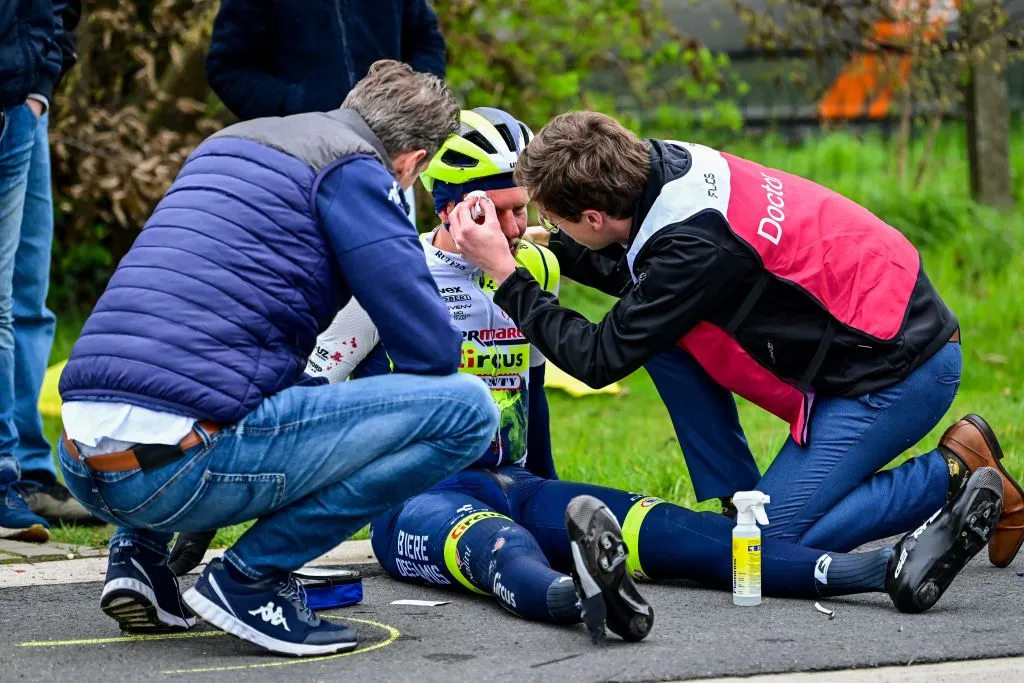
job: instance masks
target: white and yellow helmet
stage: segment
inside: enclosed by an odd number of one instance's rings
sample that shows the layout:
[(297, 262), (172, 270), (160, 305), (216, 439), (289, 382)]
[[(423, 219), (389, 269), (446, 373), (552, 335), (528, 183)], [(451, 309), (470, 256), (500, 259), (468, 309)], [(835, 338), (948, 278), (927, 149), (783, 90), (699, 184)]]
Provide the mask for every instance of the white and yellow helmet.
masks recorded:
[(427, 190), (433, 192), (435, 181), (458, 185), (489, 177), (512, 173), (520, 155), (534, 135), (526, 125), (503, 110), (487, 107), (479, 107), (469, 110), (462, 110), (460, 114), (461, 128), (444, 143), (420, 178)]

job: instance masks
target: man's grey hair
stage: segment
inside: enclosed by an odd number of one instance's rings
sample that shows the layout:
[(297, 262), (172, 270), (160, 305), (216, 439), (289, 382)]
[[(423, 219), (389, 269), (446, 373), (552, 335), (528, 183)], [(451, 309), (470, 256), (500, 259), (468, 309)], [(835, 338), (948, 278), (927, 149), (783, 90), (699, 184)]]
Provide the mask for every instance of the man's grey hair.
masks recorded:
[(372, 65), (367, 75), (356, 84), (344, 101), (342, 107), (354, 110), (362, 116), (392, 158), (403, 153), (420, 149), (426, 150), (428, 160), (432, 158), (446, 140), (458, 130), (460, 108), (453, 94), (444, 81), (432, 74), (416, 72), (406, 64), (391, 60), (379, 60)]

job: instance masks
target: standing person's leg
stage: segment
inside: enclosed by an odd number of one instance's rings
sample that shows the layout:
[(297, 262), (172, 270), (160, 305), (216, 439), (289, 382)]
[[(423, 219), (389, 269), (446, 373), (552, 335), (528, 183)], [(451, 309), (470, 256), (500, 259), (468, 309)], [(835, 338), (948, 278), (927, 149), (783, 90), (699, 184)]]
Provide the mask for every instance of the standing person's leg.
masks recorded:
[(877, 471), (923, 438), (947, 412), (958, 390), (961, 370), (960, 343), (949, 343), (901, 382), (883, 390), (855, 398), (818, 398), (811, 420), (809, 445), (803, 449), (789, 439), (756, 488), (772, 497), (768, 512), (771, 523), (765, 530), (765, 536), (802, 544), (814, 543), (829, 550), (848, 550), (865, 542), (915, 528), (945, 503), (952, 488), (948, 458), (936, 449), (887, 472)]
[(13, 302), (15, 259), (20, 240), (30, 164), (35, 137), (36, 116), (26, 104), (7, 110), (5, 129), (0, 137), (0, 537), (41, 542), (48, 540), (48, 524), (29, 510), (19, 491), (13, 486), (20, 479), (20, 469), (15, 454), (18, 442), (18, 434), (15, 422), (15, 345), (13, 319)]
[(669, 413), (688, 468), (698, 501), (721, 497), (725, 505), (735, 491), (754, 489), (761, 475), (751, 453), (739, 420), (736, 404), (731, 393), (714, 382), (692, 356), (678, 348), (672, 348), (647, 363), (644, 367), (652, 379)]
[[(166, 570), (165, 583), (174, 579), (166, 567), (167, 545), (172, 531), (201, 531), (259, 518), (225, 554), (224, 561), (213, 561), (184, 599), (193, 610), (222, 629), (274, 651), (295, 654), (320, 654), (355, 647), (355, 631), (320, 621), (305, 604), (289, 573), (340, 543), (390, 505), (414, 495), (472, 462), (490, 441), (497, 426), (497, 413), (485, 384), (470, 376), (426, 377), (392, 375), (323, 386), (292, 388), (270, 397), (240, 423), (224, 428), (174, 462), (147, 472), (92, 472), (70, 456), (62, 443), (59, 458), (69, 489), (96, 514), (123, 525), (111, 542), (111, 567), (121, 547), (143, 547), (145, 563)], [(149, 597), (142, 593), (138, 602), (143, 605)]]
[(15, 350), (15, 420), (19, 436), (19, 443), (16, 453), (24, 480), (48, 484), (56, 482), (56, 472), (51, 453), (51, 446), (44, 436), (41, 417), (38, 409), (39, 395), (49, 357), (55, 330), (55, 316), (46, 306), (50, 270), (51, 250), (54, 225), (49, 148), (47, 133), (48, 114), (44, 114), (37, 122), (27, 180), (20, 241), (15, 258), (14, 273), (13, 317)]
[(42, 418), (38, 408), (40, 391), (46, 370), (55, 330), (55, 316), (46, 306), (50, 271), (51, 251), (54, 223), (51, 181), (50, 151), (47, 134), (48, 115), (44, 114), (36, 123), (28, 173), (19, 245), (16, 252), (13, 277), (14, 379), (14, 419), (19, 441), (14, 453), (21, 470), (20, 489), (31, 510), (51, 522), (92, 523), (96, 521), (69, 493), (58, 481), (49, 443), (44, 436)]

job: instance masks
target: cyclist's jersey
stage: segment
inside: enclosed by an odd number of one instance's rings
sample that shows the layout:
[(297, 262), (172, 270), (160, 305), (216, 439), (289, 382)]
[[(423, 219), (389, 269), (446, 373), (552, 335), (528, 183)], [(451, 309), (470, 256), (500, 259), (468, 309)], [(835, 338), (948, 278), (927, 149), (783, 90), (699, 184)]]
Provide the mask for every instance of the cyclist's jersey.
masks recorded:
[[(527, 458), (527, 431), (530, 383), (530, 370), (544, 363), (545, 359), (524, 337), (514, 322), (492, 300), (496, 284), (474, 265), (458, 255), (443, 251), (432, 245), (436, 231), (421, 236), (428, 267), (453, 321), (463, 335), (460, 370), (481, 378), (491, 390), (491, 395), (501, 412), (499, 430), (489, 449), (474, 466), (493, 467), (512, 464), (525, 465)], [(309, 375), (326, 377), (333, 382), (342, 380), (351, 373), (357, 376), (380, 374), (389, 370), (385, 355), (369, 317), (353, 306), (354, 302), (340, 312), (329, 328), (318, 337), (316, 348), (306, 370)], [(559, 275), (558, 263), (549, 250), (523, 240), (516, 255), (517, 264), (527, 269), (544, 289), (557, 294)]]

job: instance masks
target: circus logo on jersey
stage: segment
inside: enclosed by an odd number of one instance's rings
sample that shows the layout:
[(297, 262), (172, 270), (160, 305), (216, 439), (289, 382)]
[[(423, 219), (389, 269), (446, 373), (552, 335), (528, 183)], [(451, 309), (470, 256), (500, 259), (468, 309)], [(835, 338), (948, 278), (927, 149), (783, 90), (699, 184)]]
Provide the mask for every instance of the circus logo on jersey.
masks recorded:
[(461, 371), (480, 376), (517, 374), (527, 371), (529, 367), (529, 344), (522, 344), (502, 347), (493, 351), (487, 348), (481, 349), (471, 342), (464, 342), (461, 351), (461, 362), (459, 367)]

